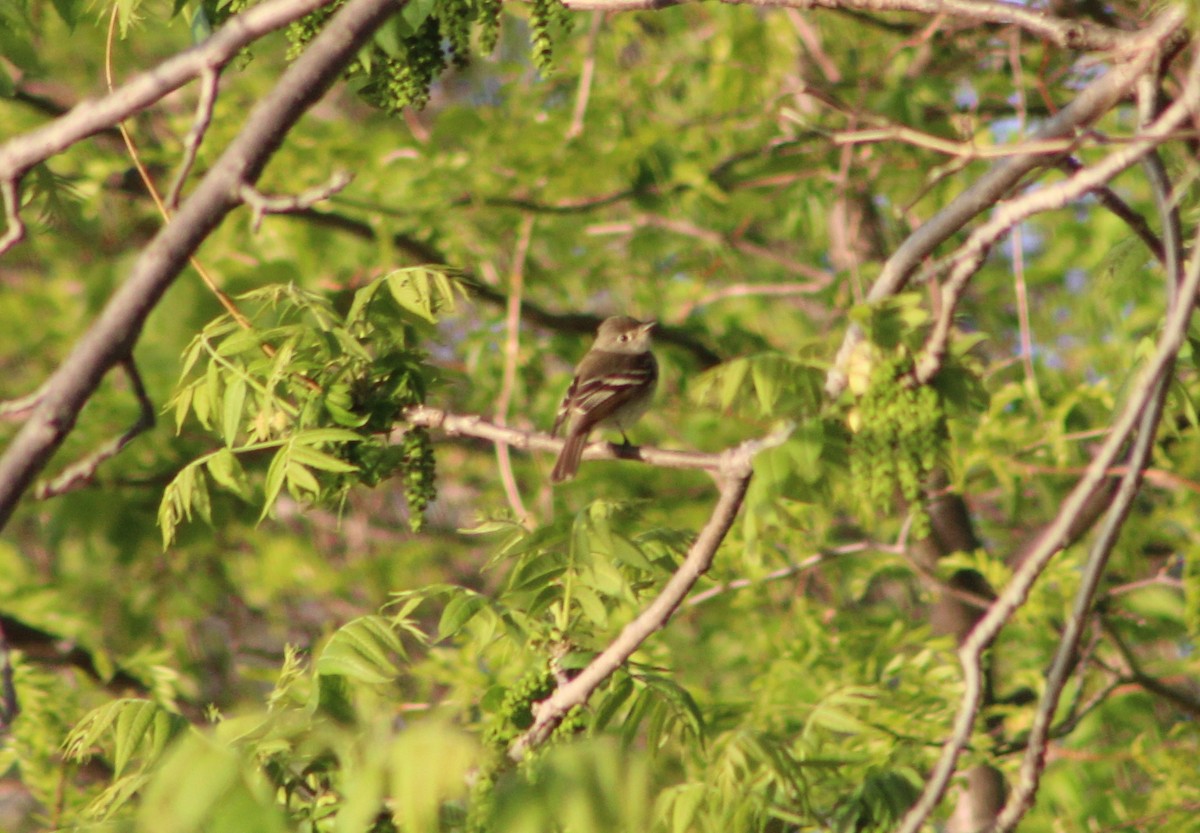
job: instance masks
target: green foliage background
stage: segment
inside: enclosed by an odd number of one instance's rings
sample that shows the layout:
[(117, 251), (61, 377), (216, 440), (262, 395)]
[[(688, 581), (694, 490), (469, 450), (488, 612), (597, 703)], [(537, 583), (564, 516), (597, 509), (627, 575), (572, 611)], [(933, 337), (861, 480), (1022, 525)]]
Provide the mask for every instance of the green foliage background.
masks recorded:
[[(861, 300), (887, 253), (987, 167), (900, 142), (845, 146), (835, 133), (886, 122), (987, 146), (1019, 129), (1014, 95), (1031, 121), (1064, 104), (1091, 70), (1073, 54), (1027, 38), (1011, 44), (980, 25), (917, 37), (929, 19), (707, 5), (593, 16), (544, 3), (506, 10), (499, 32), (489, 32), (491, 3), (414, 4), (360, 59), (364, 68), (398, 62), (444, 37), (461, 56), (462, 28), (417, 36), (425, 20), (480, 20), (496, 47), (439, 76), (422, 111), (385, 112), (424, 97), (393, 71), (390, 93), (353, 78), (302, 121), (265, 173), (263, 191), (295, 194), (344, 169), (356, 174), (349, 188), (311, 212), (267, 218), (259, 230), (237, 213), (198, 252), (254, 324), (240, 330), (190, 272), (153, 313), (134, 355), (162, 418), (83, 489), (47, 502), (27, 500), (0, 542), (0, 615), (35, 631), (12, 655), (22, 712), (0, 750), (0, 828), (186, 831), (888, 830), (913, 800), (950, 724), (961, 688), (953, 643), (927, 624), (935, 587), (892, 545), (912, 519), (882, 486), (865, 498), (847, 419), (864, 401), (824, 402), (821, 384), (850, 317), (869, 326), (874, 351), (901, 366), (928, 324), (927, 288), (874, 308)], [(943, 560), (937, 579), (969, 566), (1002, 587), (1017, 546), (1056, 510), (1162, 319), (1161, 270), (1120, 221), (1088, 200), (1024, 223), (1022, 268), (1035, 347), (1033, 379), (1020, 362), (1012, 246), (994, 251), (962, 306), (953, 359), (930, 406), (946, 421), (922, 434), (921, 474), (936, 464), (968, 502), (985, 548)], [(528, 763), (507, 765), (503, 748), (530, 722), (530, 702), (608, 643), (660, 589), (710, 510), (715, 491), (705, 475), (621, 463), (588, 463), (575, 483), (550, 491), (548, 456), (513, 453), (514, 475), (534, 522), (514, 521), (490, 448), (436, 437), (438, 497), (431, 505), (424, 438), (398, 452), (383, 439), (399, 407), (415, 402), (491, 416), (505, 371), (504, 301), (519, 271), (526, 310), (655, 316), (676, 338), (658, 347), (663, 383), (636, 441), (713, 452), (792, 421), (790, 441), (762, 455), (742, 514), (693, 604), (688, 604)], [(1114, 557), (1086, 662), (1064, 698), (1079, 723), (1056, 742), (1040, 798), (1023, 831), (1089, 831), (1141, 826), (1192, 829), (1200, 792), (1191, 774), (1200, 741), (1185, 705), (1138, 682), (1135, 670), (1195, 695), (1197, 461), (1195, 354), (1178, 367), (1151, 476)], [(90, 322), (160, 222), (115, 134), (108, 131), (40, 165), (24, 182), (29, 238), (0, 265), (0, 396), (33, 392)], [(0, 4), (0, 121), (9, 137), (43, 124), (57, 108), (101, 92), (107, 8), (68, 1)], [(1082, 546), (1062, 552), (994, 649), (997, 697), (967, 755), (1011, 775), (1077, 582)], [(509, 423), (547, 429), (589, 327), (528, 314), (521, 330)], [(120, 78), (179, 51), (236, 6), (122, 0), (113, 60)], [(197, 169), (210, 163), (285, 66), (289, 38), (268, 36), (226, 72)], [(195, 107), (190, 89), (129, 121), (143, 159), (162, 187), (174, 172)], [(91, 403), (57, 459), (60, 468), (133, 422), (137, 403), (115, 373)], [(1154, 217), (1145, 180), (1131, 171), (1113, 185), (1133, 206)], [(1167, 166), (1187, 183), (1196, 171), (1186, 146), (1168, 146)], [(1122, 106), (1097, 129), (1128, 135), (1136, 117)], [(595, 70), (582, 122), (574, 115), (584, 65)], [(1196, 222), (1195, 190), (1181, 190), (1185, 225)], [(741, 288), (806, 284), (783, 297)], [(713, 368), (692, 340), (725, 360)], [(513, 260), (528, 226), (528, 256)]]

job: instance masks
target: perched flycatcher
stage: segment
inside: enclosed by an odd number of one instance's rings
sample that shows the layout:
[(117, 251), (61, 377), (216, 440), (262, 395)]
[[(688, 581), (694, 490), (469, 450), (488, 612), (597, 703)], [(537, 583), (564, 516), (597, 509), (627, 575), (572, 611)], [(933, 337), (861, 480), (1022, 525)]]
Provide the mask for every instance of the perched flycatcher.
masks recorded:
[(609, 427), (619, 430), (628, 446), (626, 431), (642, 416), (652, 401), (658, 378), (657, 363), (651, 351), (651, 331), (657, 322), (642, 322), (627, 316), (613, 316), (601, 323), (594, 344), (578, 364), (573, 380), (560, 406), (551, 434), (556, 437), (561, 427), (566, 427), (565, 443), (551, 475), (552, 482), (561, 482), (576, 475), (582, 453), (592, 430), (598, 427)]

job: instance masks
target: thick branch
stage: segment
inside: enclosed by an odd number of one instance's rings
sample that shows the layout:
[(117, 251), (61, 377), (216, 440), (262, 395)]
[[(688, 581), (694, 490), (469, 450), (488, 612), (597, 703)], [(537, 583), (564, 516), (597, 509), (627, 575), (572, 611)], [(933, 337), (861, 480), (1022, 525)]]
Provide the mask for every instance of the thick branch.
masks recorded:
[(329, 4), (333, 0), (269, 0), (232, 18), (206, 41), (164, 62), (152, 70), (139, 74), (109, 95), (81, 102), (64, 115), (35, 130), (12, 139), (0, 146), (0, 182), (17, 180), (34, 165), (51, 157), (90, 135), (109, 128), (154, 103), (191, 80), (222, 67), (249, 43), (300, 18), (316, 9)]
[[(42, 389), (43, 397), (29, 420), (0, 457), (0, 528), (8, 521), (22, 493), (72, 429), (79, 413), (108, 370), (131, 352), (147, 316), (187, 262), (187, 258), (239, 202), (238, 190), (245, 183), (254, 183), (290, 129), (335, 80), (371, 34), (402, 6), (398, 0), (350, 0), (310, 45), (303, 55), (285, 71), (277, 85), (251, 112), (243, 128), (174, 216), (141, 253), (125, 283), (117, 290), (94, 323)], [(287, 0), (262, 6), (232, 20), (227, 26), (242, 34), (241, 40), (229, 35), (223, 42), (240, 43), (246, 39), (244, 17), (273, 8), (279, 26), (320, 2)], [(37, 143), (24, 136), (0, 150), (0, 160), (10, 173), (21, 170), (21, 148), (26, 154), (62, 139), (63, 129)], [(79, 106), (72, 114), (82, 111), (96, 124), (95, 111), (111, 112), (116, 107), (111, 98)], [(144, 97), (159, 90), (156, 73), (136, 87)], [(198, 72), (209, 64), (194, 55), (188, 67)], [(83, 117), (78, 115), (68, 126), (77, 131)], [(178, 66), (175, 75), (185, 78)]]

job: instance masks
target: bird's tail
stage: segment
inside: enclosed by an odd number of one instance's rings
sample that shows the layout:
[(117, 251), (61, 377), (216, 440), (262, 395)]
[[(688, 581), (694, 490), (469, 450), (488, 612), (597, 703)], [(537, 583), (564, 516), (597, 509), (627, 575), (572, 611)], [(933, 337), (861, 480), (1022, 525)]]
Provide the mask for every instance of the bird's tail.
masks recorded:
[(566, 438), (565, 443), (558, 457), (554, 468), (551, 474), (551, 481), (557, 483), (573, 478), (577, 472), (583, 451), (587, 443), (587, 434), (583, 433), (571, 432)]

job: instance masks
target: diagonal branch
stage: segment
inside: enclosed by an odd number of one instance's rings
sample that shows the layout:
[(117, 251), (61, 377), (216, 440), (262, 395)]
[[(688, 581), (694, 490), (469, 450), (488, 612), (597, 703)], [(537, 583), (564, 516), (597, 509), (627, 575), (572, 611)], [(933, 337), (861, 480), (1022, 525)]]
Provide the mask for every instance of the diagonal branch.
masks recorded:
[(547, 698), (534, 706), (534, 723), (509, 747), (509, 757), (517, 761), (545, 741), (571, 709), (585, 704), (596, 689), (627, 661), (654, 632), (663, 628), (699, 579), (710, 567), (717, 550), (731, 527), (742, 505), (752, 474), (752, 458), (763, 449), (778, 445), (785, 441), (791, 430), (785, 429), (761, 439), (745, 442), (720, 454), (717, 473), (720, 494), (711, 514), (689, 549), (683, 561), (655, 599), (602, 651), (574, 678), (559, 687)]
[(941, 289), (941, 307), (913, 373), (918, 384), (928, 382), (937, 372), (947, 349), (955, 310), (970, 278), (979, 269), (991, 247), (1020, 222), (1039, 212), (1060, 208), (1094, 190), (1137, 162), (1159, 144), (1169, 139), (1182, 122), (1196, 110), (1200, 92), (1200, 58), (1189, 73), (1189, 82), (1183, 94), (1155, 123), (1139, 133), (1135, 139), (1092, 166), (1082, 168), (1059, 184), (1025, 194), (998, 206), (989, 220), (974, 230), (965, 243), (943, 264), (938, 265), (935, 270), (950, 266), (949, 276)]
[(137, 436), (153, 427), (156, 420), (154, 406), (147, 393), (142, 378), (132, 357), (126, 357), (121, 362), (139, 405), (139, 414), (133, 425), (120, 435), (107, 442), (94, 452), (66, 469), (51, 481), (39, 485), (35, 490), (35, 497), (40, 500), (63, 494), (91, 482), (99, 466), (119, 453)]
[[(109, 369), (129, 355), (147, 317), (198, 246), (240, 202), (237, 191), (243, 184), (256, 182), (267, 163), (299, 118), (337, 79), (372, 33), (404, 5), (398, 0), (349, 0), (248, 116), (246, 123), (172, 219), (152, 238), (135, 263), (127, 280), (115, 291), (98, 318), (43, 387), (42, 400), (0, 458), (0, 528), (8, 522), (21, 495), (71, 431), (83, 407)], [(128, 114), (133, 101), (150, 101), (173, 88), (163, 77), (180, 82), (210, 66), (222, 52), (208, 53), (201, 47), (164, 64), (101, 101), (82, 104), (47, 130), (37, 131), (0, 147), (0, 181), (16, 175), (37, 156)], [(234, 18), (207, 43), (219, 39), (230, 56), (249, 38), (245, 18), (249, 17), (262, 28), (267, 20), (279, 26), (322, 4), (316, 0), (282, 0), (260, 6)]]
[(917, 833), (940, 801), (953, 775), (958, 758), (969, 741), (982, 700), (983, 690), (983, 655), (1009, 619), (1025, 602), (1034, 583), (1054, 556), (1067, 544), (1076, 517), (1106, 480), (1108, 468), (1115, 463), (1136, 425), (1142, 420), (1185, 340), (1200, 283), (1200, 257), (1193, 257), (1178, 296), (1180, 300), (1170, 309), (1154, 353), (1131, 388), (1129, 396), (1087, 471), (1064, 500), (1056, 516), (1037, 538), (1007, 586), (965, 640), (959, 651), (964, 688), (951, 736), (945, 742), (941, 755), (921, 795), (898, 828), (898, 833)]
[[(282, 28), (316, 9), (329, 4), (333, 0), (269, 0), (231, 18), (222, 28), (201, 44), (165, 61), (155, 68), (140, 74), (107, 96), (81, 102), (64, 115), (37, 129), (16, 137), (0, 145), (0, 183), (13, 190), (28, 169), (66, 149), (83, 138), (110, 128), (192, 80), (226, 64), (246, 45), (272, 31)], [(10, 215), (8, 232), (0, 240), (0, 254), (19, 241)]]

